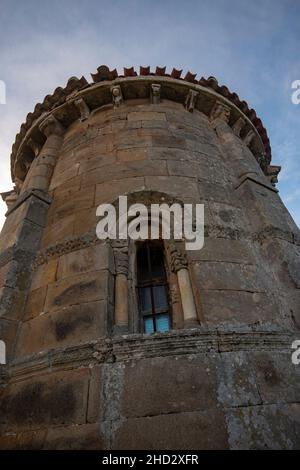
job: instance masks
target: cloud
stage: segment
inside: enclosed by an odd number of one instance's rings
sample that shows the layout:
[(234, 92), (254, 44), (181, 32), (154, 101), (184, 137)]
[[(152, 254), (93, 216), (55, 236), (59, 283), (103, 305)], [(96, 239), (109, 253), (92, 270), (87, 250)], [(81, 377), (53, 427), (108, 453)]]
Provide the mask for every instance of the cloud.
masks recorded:
[[(69, 77), (75, 75), (88, 77), (102, 63), (122, 70), (122, 66), (141, 65), (167, 65), (168, 69), (175, 67), (193, 71), (205, 76), (214, 75), (254, 107), (268, 129), (273, 149), (273, 164), (282, 164), (283, 168), (279, 188), (284, 201), (300, 223), (297, 208), (300, 204), (300, 197), (295, 188), (300, 171), (297, 137), (300, 133), (300, 107), (292, 107), (289, 92), (290, 81), (300, 78), (300, 63), (297, 50), (300, 36), (298, 22), (300, 8), (291, 1), (256, 0), (251, 2), (238, 0), (209, 0), (181, 2), (172, 0), (146, 2), (140, 1), (53, 0), (47, 3), (33, 0), (25, 2), (1, 0), (2, 27), (0, 33), (0, 79), (7, 83), (7, 104), (0, 107), (0, 192), (11, 189), (9, 162), (10, 149), (20, 125), (34, 105), (57, 87), (64, 85)], [(0, 202), (0, 226), (6, 206)]]

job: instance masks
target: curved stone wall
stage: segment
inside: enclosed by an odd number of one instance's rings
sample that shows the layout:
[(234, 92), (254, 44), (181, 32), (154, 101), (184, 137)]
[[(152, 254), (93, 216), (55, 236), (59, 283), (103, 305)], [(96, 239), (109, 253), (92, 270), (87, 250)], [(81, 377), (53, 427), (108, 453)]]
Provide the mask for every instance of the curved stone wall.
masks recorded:
[[(8, 376), (0, 387), (2, 425), (1, 448), (184, 448), (297, 448), (300, 444), (299, 415), (299, 371), (291, 362), (290, 346), (299, 331), (299, 232), (279, 197), (272, 174), (258, 158), (262, 143), (259, 136), (233, 106), (213, 94), (199, 101), (175, 79), (156, 77), (155, 84), (166, 88), (150, 88), (151, 78), (117, 79), (114, 87), (99, 83), (82, 91), (75, 106), (73, 97), (33, 123), (14, 160), (15, 177), (20, 179), (15, 196), (10, 195), (8, 217), (2, 233), (0, 261), (2, 292), (0, 331), (8, 346)], [(97, 205), (116, 201), (119, 195), (128, 195), (129, 200), (143, 202), (178, 201), (182, 203), (205, 203), (205, 244), (202, 250), (183, 253), (184, 268), (188, 270), (197, 318), (188, 328), (176, 269), (172, 269), (174, 251), (167, 255), (174, 327), (169, 333), (146, 336), (139, 329), (137, 316), (134, 243), (125, 247), (99, 241), (95, 234)], [(126, 331), (115, 329), (116, 278), (124, 274), (128, 284), (128, 323)], [(185, 90), (185, 99), (181, 98), (182, 86)]]

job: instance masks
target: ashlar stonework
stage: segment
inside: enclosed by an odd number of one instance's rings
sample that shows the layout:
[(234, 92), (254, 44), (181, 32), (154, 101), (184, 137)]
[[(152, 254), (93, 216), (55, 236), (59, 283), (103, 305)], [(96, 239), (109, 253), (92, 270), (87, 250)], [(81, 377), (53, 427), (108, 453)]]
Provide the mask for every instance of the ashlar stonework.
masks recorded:
[[(213, 77), (197, 79), (189, 71), (183, 79), (180, 71), (141, 67), (139, 75), (132, 69), (125, 69), (122, 76), (102, 65), (93, 76), (93, 83), (72, 77), (65, 88), (58, 88), (28, 115), (13, 146), (11, 161), (13, 189), (1, 195), (8, 205), (7, 218), (0, 237), (0, 337), (7, 345), (7, 364), (0, 366), (0, 449), (300, 449), (300, 366), (293, 365), (291, 345), (294, 339), (300, 339), (300, 233), (275, 188), (280, 167), (271, 164), (271, 150), (266, 130), (254, 111)], [(172, 326), (169, 332), (144, 335), (137, 293), (136, 242), (101, 241), (96, 238), (96, 207), (103, 202), (115, 203), (120, 195), (127, 195), (129, 203), (203, 203), (205, 207), (205, 245), (201, 251), (185, 251), (183, 243), (172, 240), (163, 242)]]

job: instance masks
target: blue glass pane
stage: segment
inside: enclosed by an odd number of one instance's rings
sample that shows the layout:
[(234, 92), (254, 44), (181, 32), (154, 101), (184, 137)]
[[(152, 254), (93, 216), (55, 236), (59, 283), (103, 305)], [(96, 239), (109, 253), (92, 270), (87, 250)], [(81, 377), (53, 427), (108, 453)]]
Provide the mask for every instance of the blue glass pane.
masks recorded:
[(163, 315), (157, 315), (156, 318), (156, 331), (161, 332), (165, 332), (170, 330), (170, 326), (169, 315), (165, 314), (161, 314)]
[(144, 314), (147, 313), (152, 313), (151, 294), (151, 289), (149, 288), (142, 288), (140, 289), (141, 307), (142, 311)]
[(162, 309), (166, 310), (168, 306), (168, 304), (166, 290), (165, 286), (154, 286), (153, 289), (154, 302), (156, 311), (160, 309)]
[(146, 334), (149, 334), (154, 333), (154, 328), (153, 317), (147, 317), (149, 318), (144, 318), (144, 330)]

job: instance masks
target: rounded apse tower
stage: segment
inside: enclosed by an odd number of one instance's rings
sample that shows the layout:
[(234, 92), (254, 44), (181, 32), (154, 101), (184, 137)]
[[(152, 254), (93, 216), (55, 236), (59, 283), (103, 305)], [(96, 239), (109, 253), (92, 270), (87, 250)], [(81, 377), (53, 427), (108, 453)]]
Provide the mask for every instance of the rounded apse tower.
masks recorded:
[[(0, 448), (5, 449), (223, 449), (300, 448), (300, 367), (292, 363), (292, 341), (300, 339), (299, 264), (299, 231), (281, 200), (275, 185), (280, 167), (271, 165), (271, 152), (266, 130), (253, 109), (213, 77), (197, 79), (189, 72), (181, 79), (181, 71), (174, 69), (169, 75), (163, 68), (124, 69), (124, 76), (101, 65), (90, 84), (84, 79), (71, 78), (65, 88), (58, 88), (30, 113), (16, 138), (11, 155), (11, 171), (15, 189), (1, 195), (8, 205), (7, 218), (0, 237), (0, 339), (6, 343), (7, 363), (0, 366)], [(96, 208), (103, 203), (116, 203), (120, 195), (127, 195), (129, 203), (205, 204), (205, 241), (203, 249), (187, 251), (180, 239), (136, 242), (132, 240), (100, 241), (96, 235)]]

